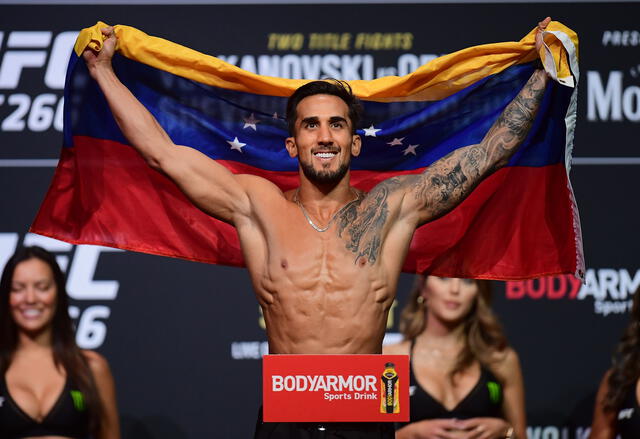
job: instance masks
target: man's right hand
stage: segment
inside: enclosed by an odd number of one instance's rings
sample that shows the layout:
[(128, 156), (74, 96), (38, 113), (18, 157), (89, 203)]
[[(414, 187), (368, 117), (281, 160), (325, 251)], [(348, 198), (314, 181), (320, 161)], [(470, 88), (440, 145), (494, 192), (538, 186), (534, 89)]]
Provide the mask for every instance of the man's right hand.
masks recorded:
[[(87, 49), (82, 53), (90, 75), (97, 83), (105, 97), (114, 118), (122, 133), (129, 143), (153, 169), (160, 171), (174, 181), (191, 202), (206, 213), (228, 223), (233, 224), (240, 219), (245, 219), (252, 213), (250, 199), (247, 193), (247, 186), (255, 189), (264, 197), (265, 180), (257, 177), (249, 176), (237, 176), (219, 163), (192, 147), (188, 146), (176, 145), (164, 129), (149, 111), (118, 78), (112, 67), (112, 61), (118, 42), (113, 26), (101, 29), (103, 44), (99, 51)], [(281, 197), (281, 191), (270, 182), (270, 193)]]
[(103, 68), (111, 69), (111, 61), (115, 52), (117, 42), (117, 38), (113, 27), (108, 27), (100, 29), (105, 38), (102, 47), (100, 51), (95, 51), (89, 48), (85, 49), (83, 53), (83, 58), (84, 58), (90, 73), (93, 76), (98, 69)]

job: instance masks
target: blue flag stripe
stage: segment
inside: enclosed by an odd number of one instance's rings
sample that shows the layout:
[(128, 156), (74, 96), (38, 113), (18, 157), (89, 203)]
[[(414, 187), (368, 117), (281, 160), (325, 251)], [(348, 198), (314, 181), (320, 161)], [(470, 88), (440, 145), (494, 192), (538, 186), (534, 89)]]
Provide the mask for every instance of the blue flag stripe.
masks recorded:
[[(290, 158), (283, 145), (288, 134), (284, 117), (286, 98), (261, 95), (224, 89), (201, 84), (117, 55), (114, 59), (114, 67), (121, 80), (155, 116), (175, 143), (194, 147), (214, 159), (230, 160), (272, 171), (298, 171), (297, 160)], [(377, 130), (374, 138), (360, 128), (364, 146), (361, 155), (353, 160), (351, 168), (355, 170), (405, 171), (425, 167), (459, 147), (479, 143), (505, 107), (525, 84), (534, 68), (530, 65), (515, 65), (499, 74), (490, 76), (441, 101), (431, 102), (364, 102), (363, 128), (372, 126)], [(67, 93), (72, 105), (67, 101), (65, 133), (65, 146), (73, 146), (71, 134), (111, 140), (126, 144), (97, 85), (90, 78), (83, 60), (72, 57)], [(571, 90), (552, 83), (528, 138), (511, 160), (509, 165), (526, 166), (543, 166), (563, 162), (564, 150), (556, 145), (564, 145), (565, 130), (564, 119)], [(232, 149), (230, 143), (236, 139), (243, 144), (242, 152)]]

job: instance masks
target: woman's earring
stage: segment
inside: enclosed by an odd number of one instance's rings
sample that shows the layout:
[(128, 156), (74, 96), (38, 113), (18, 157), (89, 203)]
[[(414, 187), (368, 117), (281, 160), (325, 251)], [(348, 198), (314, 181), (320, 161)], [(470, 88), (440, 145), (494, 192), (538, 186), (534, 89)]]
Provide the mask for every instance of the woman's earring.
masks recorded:
[(423, 304), (425, 300), (423, 296), (421, 295), (419, 295), (416, 300), (419, 305), (422, 305)]

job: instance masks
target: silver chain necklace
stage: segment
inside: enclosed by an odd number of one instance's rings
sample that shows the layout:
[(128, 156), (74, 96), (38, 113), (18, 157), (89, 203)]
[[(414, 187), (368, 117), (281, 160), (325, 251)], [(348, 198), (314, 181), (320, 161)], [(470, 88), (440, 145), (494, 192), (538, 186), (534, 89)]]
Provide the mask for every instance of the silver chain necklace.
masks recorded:
[(338, 215), (342, 213), (345, 209), (355, 202), (360, 198), (359, 194), (354, 191), (353, 188), (350, 188), (352, 193), (354, 194), (355, 198), (347, 203), (334, 214), (329, 221), (325, 227), (320, 227), (315, 224), (310, 217), (307, 211), (303, 205), (299, 200), (298, 194), (300, 188), (297, 188), (294, 196), (294, 200), (301, 210), (306, 219), (311, 226), (318, 232), (324, 232), (328, 230), (335, 219)]

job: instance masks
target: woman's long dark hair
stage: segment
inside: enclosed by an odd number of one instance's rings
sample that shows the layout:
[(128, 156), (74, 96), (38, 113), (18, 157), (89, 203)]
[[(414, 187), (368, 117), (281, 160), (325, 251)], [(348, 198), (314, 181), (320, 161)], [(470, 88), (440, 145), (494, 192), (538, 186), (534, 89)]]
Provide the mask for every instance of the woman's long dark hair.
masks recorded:
[(18, 329), (12, 316), (9, 303), (14, 272), (19, 263), (32, 259), (41, 260), (49, 266), (52, 272), (56, 287), (57, 297), (56, 305), (52, 321), (51, 340), (54, 362), (57, 368), (62, 367), (70, 379), (78, 388), (82, 392), (89, 415), (91, 432), (99, 431), (100, 414), (102, 407), (95, 382), (87, 361), (80, 348), (76, 345), (74, 336), (73, 325), (68, 313), (68, 300), (65, 285), (65, 278), (53, 255), (41, 247), (20, 247), (11, 257), (6, 264), (0, 279), (0, 373), (4, 376), (12, 361), (14, 353), (18, 347)]
[(608, 379), (608, 390), (604, 399), (604, 409), (607, 411), (617, 411), (621, 406), (630, 389), (635, 385), (640, 376), (640, 288), (638, 288), (634, 295), (629, 324), (625, 330), (618, 344), (612, 360), (612, 365)]
[[(502, 328), (497, 318), (491, 309), (491, 281), (485, 280), (474, 280), (479, 289), (476, 301), (464, 321), (464, 344), (449, 375), (451, 378), (470, 367), (476, 359), (484, 366), (490, 368), (496, 359), (495, 354), (503, 352), (508, 344)], [(426, 323), (425, 302), (418, 300), (427, 279), (427, 275), (418, 275), (406, 306), (402, 311), (399, 324), (400, 330), (406, 340), (413, 340), (424, 330)]]

